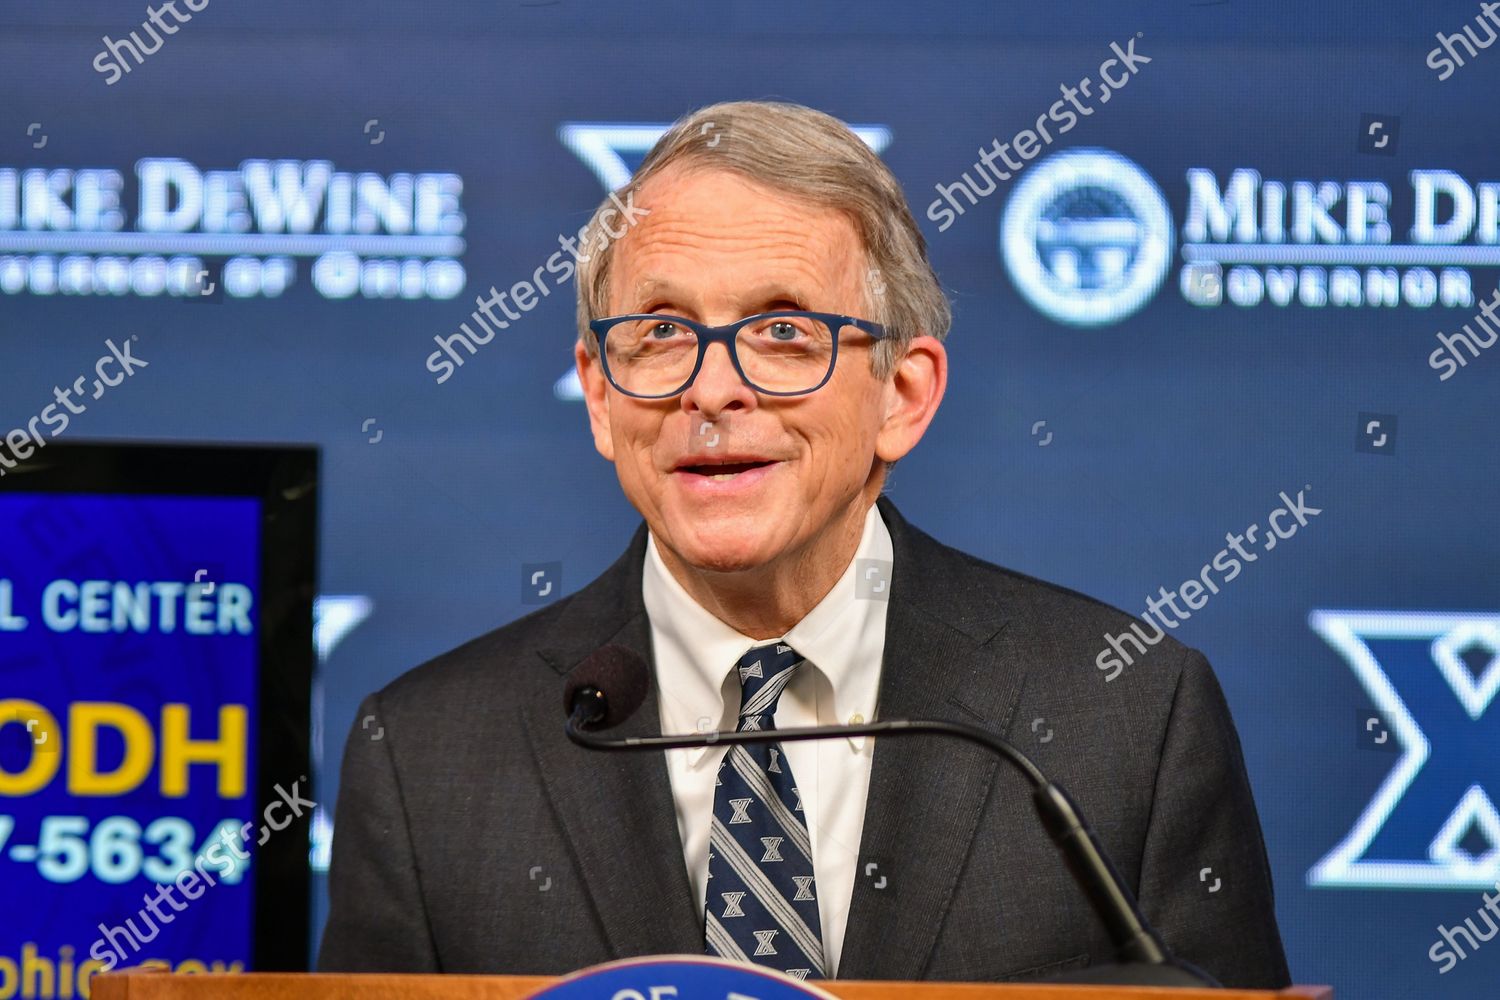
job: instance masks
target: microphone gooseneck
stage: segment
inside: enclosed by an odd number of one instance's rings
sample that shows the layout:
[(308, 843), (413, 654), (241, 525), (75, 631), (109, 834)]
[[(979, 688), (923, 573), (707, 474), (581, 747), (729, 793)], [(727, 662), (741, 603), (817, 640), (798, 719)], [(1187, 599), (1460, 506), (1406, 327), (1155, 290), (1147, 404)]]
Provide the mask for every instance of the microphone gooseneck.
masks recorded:
[(564, 695), (569, 716), (564, 728), (569, 739), (581, 746), (598, 751), (656, 751), (771, 742), (793, 742), (858, 736), (933, 735), (955, 738), (983, 747), (1017, 767), (1033, 788), (1032, 801), (1045, 830), (1062, 855), (1067, 868), (1108, 933), (1121, 965), (1162, 966), (1163, 982), (1217, 986), (1209, 976), (1176, 960), (1141, 912), (1138, 904), (1075, 801), (1063, 788), (1050, 780), (1025, 753), (1004, 739), (979, 728), (960, 723), (924, 720), (884, 720), (855, 725), (804, 727), (771, 730), (613, 738), (602, 737), (595, 731), (613, 728), (638, 710), (650, 685), (650, 669), (638, 654), (618, 646), (607, 646), (588, 657), (571, 675)]

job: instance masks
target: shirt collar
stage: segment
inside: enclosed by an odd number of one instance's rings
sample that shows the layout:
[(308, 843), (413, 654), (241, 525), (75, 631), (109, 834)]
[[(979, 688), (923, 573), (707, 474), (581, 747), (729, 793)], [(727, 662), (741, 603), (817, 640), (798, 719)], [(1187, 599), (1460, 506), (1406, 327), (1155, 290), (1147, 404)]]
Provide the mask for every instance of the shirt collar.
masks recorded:
[[(735, 683), (733, 665), (750, 647), (775, 642), (788, 643), (806, 658), (832, 692), (832, 707), (820, 714), (819, 724), (842, 724), (873, 719), (885, 636), (886, 600), (860, 597), (860, 571), (878, 573), (867, 587), (890, 586), (893, 551), (889, 533), (875, 505), (868, 509), (860, 541), (846, 570), (822, 600), (782, 637), (756, 641), (742, 634), (696, 603), (666, 567), (649, 530), (642, 580), (643, 601), (650, 621), (658, 675), (665, 732), (703, 732), (734, 728), (736, 720), (725, 718)], [(695, 767), (708, 749), (683, 751)], [(866, 737), (850, 738), (852, 749), (862, 751)]]

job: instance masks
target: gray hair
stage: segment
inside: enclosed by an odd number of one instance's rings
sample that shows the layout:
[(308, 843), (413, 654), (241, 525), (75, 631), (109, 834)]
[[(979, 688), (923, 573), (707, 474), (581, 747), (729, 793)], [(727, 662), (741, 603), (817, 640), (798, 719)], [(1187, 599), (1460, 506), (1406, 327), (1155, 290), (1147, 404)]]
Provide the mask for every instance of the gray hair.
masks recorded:
[[(891, 376), (913, 337), (924, 334), (943, 340), (951, 323), (951, 307), (926, 256), (926, 243), (895, 177), (877, 155), (843, 123), (830, 115), (797, 104), (765, 101), (735, 101), (707, 106), (678, 120), (655, 144), (630, 182), (614, 194), (622, 199), (655, 175), (676, 164), (727, 170), (817, 207), (839, 210), (852, 220), (866, 255), (866, 290), (871, 319), (882, 324), (890, 335), (876, 344), (870, 355), (873, 374), (883, 380)], [(579, 335), (590, 355), (597, 354), (597, 341), (587, 323), (606, 314), (612, 241), (599, 239), (602, 248), (577, 264)], [(584, 229), (591, 241), (601, 231), (601, 216), (617, 203), (606, 197)]]

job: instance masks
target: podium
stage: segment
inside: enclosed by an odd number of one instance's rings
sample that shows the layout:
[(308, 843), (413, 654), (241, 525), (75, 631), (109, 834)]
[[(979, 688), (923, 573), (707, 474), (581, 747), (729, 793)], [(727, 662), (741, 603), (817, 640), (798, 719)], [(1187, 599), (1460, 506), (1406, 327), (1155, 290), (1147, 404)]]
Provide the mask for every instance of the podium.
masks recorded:
[[(96, 1000), (361, 1000), (521, 1000), (558, 981), (557, 977), (372, 974), (292, 974), (270, 973), (179, 975), (158, 970), (129, 969), (95, 976), (90, 996)], [(1015, 983), (1003, 984), (818, 980), (815, 986), (844, 1000), (1136, 1000), (1271, 1000), (1276, 997), (1303, 1000), (1334, 1000), (1331, 988), (1319, 986), (1294, 986), (1282, 991), (1226, 990)]]

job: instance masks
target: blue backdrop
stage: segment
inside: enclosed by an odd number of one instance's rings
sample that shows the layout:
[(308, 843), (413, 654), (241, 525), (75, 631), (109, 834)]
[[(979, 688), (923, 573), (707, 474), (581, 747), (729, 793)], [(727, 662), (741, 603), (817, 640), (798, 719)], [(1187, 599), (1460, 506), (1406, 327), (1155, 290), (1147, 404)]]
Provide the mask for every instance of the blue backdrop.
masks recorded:
[[(149, 38), (141, 6), (91, 2), (0, 10), (0, 428), (21, 427), (126, 336), (147, 365), (71, 419), (69, 439), (316, 442), (324, 451), (318, 801), (334, 802), (339, 747), (360, 697), (417, 663), (583, 585), (617, 556), (636, 523), (568, 390), (573, 286), (548, 296), (439, 384), (425, 361), (472, 311), (474, 296), (530, 277), (673, 117), (714, 100), (769, 97), (808, 103), (862, 127), (905, 186), (955, 306), (950, 392), (925, 441), (896, 471), (888, 490), (910, 519), (950, 544), (1140, 613), (1160, 587), (1175, 588), (1299, 490), (1320, 513), (1258, 558), (1173, 631), (1212, 659), (1239, 725), (1273, 863), (1279, 913), (1294, 976), (1360, 999), (1483, 995), (1500, 974), (1500, 940), (1445, 960), (1439, 932), (1476, 916), (1500, 875), (1500, 718), (1489, 704), (1500, 680), (1495, 418), (1500, 350), (1435, 354), (1496, 292), (1499, 53), (1436, 36), (1487, 37), (1478, 4), (1131, 3), (804, 6), (795, 3), (208, 4), (138, 59), (104, 39)], [(1008, 178), (980, 177), (975, 165), (996, 140), (1013, 144)], [(1103, 96), (1100, 65), (1133, 43), (1138, 62)], [(560, 586), (533, 598), (522, 566), (558, 563)], [(326, 822), (311, 860), (326, 861)]]

